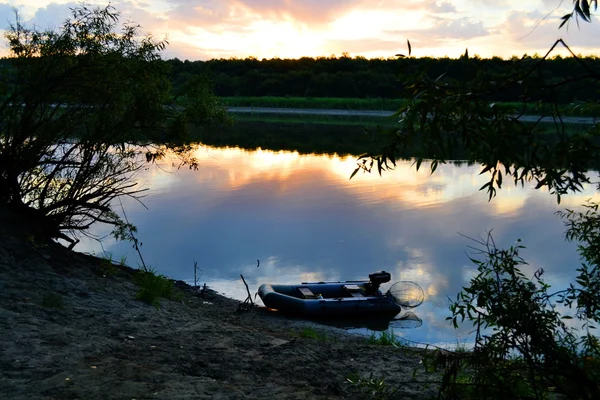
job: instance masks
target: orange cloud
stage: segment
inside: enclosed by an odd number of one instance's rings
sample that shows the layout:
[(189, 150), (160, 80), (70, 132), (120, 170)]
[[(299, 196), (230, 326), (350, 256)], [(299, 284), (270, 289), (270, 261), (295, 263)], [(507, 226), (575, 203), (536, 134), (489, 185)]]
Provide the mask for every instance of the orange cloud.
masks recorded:
[[(470, 54), (477, 54), (484, 57), (544, 53), (558, 36), (566, 39), (575, 51), (584, 54), (596, 54), (599, 47), (594, 39), (600, 31), (600, 24), (594, 23), (558, 30), (559, 17), (568, 11), (567, 7), (552, 12), (556, 6), (552, 0), (528, 2), (514, 0), (492, 1), (442, 0), (431, 2), (415, 0), (149, 0), (144, 2), (132, 1), (117, 1), (113, 3), (126, 19), (130, 19), (158, 38), (168, 37), (171, 47), (164, 53), (168, 58), (199, 59), (222, 58), (254, 56), (258, 58), (298, 58), (302, 56), (327, 56), (344, 52), (369, 57), (390, 57), (403, 49), (407, 38), (411, 40), (414, 56), (442, 56), (459, 57), (467, 47)], [(26, 23), (43, 28), (56, 28), (68, 15), (72, 2), (47, 2), (32, 0), (23, 0), (19, 6)], [(9, 3), (0, 3), (0, 16), (11, 20), (12, 12)]]

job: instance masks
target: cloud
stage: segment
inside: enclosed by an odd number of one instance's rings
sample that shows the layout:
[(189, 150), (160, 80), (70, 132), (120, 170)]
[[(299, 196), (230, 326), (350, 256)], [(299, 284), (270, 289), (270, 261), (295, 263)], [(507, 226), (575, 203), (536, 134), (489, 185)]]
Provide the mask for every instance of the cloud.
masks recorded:
[[(312, 29), (321, 29), (326, 30), (328, 26), (341, 18), (354, 12), (366, 16), (377, 12), (392, 15), (401, 15), (409, 11), (450, 12), (454, 7), (447, 1), (431, 6), (427, 3), (415, 1), (381, 0), (375, 3), (370, 0), (305, 0), (301, 1), (281, 0), (202, 0), (198, 1), (186, 0), (167, 0), (172, 9), (168, 13), (170, 21), (177, 21), (177, 29), (200, 29), (215, 33), (224, 32), (235, 32), (244, 33), (252, 23), (267, 22), (281, 23), (287, 22)], [(357, 29), (365, 28), (358, 24)]]
[(461, 48), (463, 52), (467, 41), (478, 38), (486, 37), (490, 35), (489, 29), (485, 27), (482, 21), (475, 21), (467, 17), (453, 18), (445, 18), (437, 16), (430, 16), (425, 20), (429, 22), (429, 26), (416, 30), (400, 30), (386, 31), (387, 34), (397, 37), (401, 40), (402, 38), (407, 37), (414, 43), (418, 45), (413, 49), (418, 51), (419, 45), (424, 45), (429, 48), (437, 46), (450, 50), (451, 43), (456, 43), (457, 47)]
[(251, 10), (261, 15), (277, 18), (282, 18), (289, 17), (298, 22), (314, 24), (315, 23), (320, 24), (328, 22), (361, 2), (356, 0), (304, 0), (300, 1), (282, 0), (237, 0)]
[(231, 0), (203, 0), (199, 1), (179, 0), (168, 0), (167, 2), (171, 7), (168, 13), (169, 19), (175, 22), (189, 25), (206, 27), (213, 25), (224, 24), (234, 22), (242, 23), (246, 21), (241, 11), (235, 7), (235, 2)]
[(498, 36), (503, 37), (505, 42), (521, 50), (520, 54), (524, 52), (531, 54), (537, 52), (541, 54), (545, 53), (557, 39), (561, 38), (577, 52), (590, 53), (595, 53), (599, 47), (597, 38), (600, 34), (600, 24), (596, 23), (590, 24), (586, 23), (574, 24), (559, 29), (560, 21), (559, 14), (555, 13), (550, 16), (539, 11), (531, 12), (511, 11), (506, 14), (506, 20), (494, 28)]
[[(346, 8), (351, 6), (358, 1), (336, 0), (325, 1), (317, 0), (292, 1), (286, 0), (203, 0), (199, 1), (191, 0), (167, 0), (172, 7), (168, 14), (170, 20), (178, 22), (179, 28), (188, 28), (193, 27), (213, 32), (225, 31), (230, 32), (244, 32), (251, 23), (262, 21), (285, 21), (313, 26), (330, 22), (337, 16), (345, 12)], [(181, 23), (187, 26), (182, 27)]]
[(385, 40), (370, 38), (371, 39), (349, 40), (331, 40), (326, 43), (326, 47), (330, 49), (330, 53), (339, 55), (343, 52), (347, 52), (351, 54), (363, 54), (368, 52), (373, 49), (377, 49), (380, 52), (388, 53), (388, 55), (383, 58), (392, 57), (397, 53), (405, 48), (406, 44), (405, 38), (397, 41), (393, 40)]
[(238, 50), (228, 49), (220, 47), (214, 47), (210, 48), (206, 47), (199, 47), (192, 44), (184, 43), (180, 41), (170, 41), (169, 44), (163, 52), (162, 57), (166, 59), (178, 58), (184, 60), (198, 60), (221, 59), (219, 58), (228, 59), (238, 57), (240, 57)]
[(11, 23), (14, 21), (14, 11), (13, 6), (10, 5), (5, 3), (0, 3), (0, 27), (7, 27)]
[(429, 10), (435, 13), (454, 13), (457, 11), (455, 6), (450, 2), (446, 1), (443, 1), (439, 3), (433, 3), (429, 6)]
[(484, 5), (488, 7), (504, 7), (508, 6), (509, 1), (507, 0), (475, 0), (474, 3), (478, 3)]
[(455, 19), (445, 19), (437, 17), (433, 17), (436, 21), (435, 26), (428, 30), (431, 36), (438, 38), (449, 39), (469, 39), (489, 35), (489, 31), (484, 26), (482, 21), (474, 21), (468, 17), (464, 17)]
[(77, 7), (77, 3), (65, 3), (61, 4), (51, 3), (46, 6), (36, 10), (34, 16), (25, 23), (29, 26), (34, 26), (38, 29), (43, 30), (56, 30), (62, 25), (65, 20), (71, 16), (71, 8)]
[[(579, 53), (588, 54), (596, 52), (600, 23), (581, 23), (579, 31), (574, 23), (567, 29), (558, 30), (560, 16), (571, 9), (569, 3), (552, 13), (557, 4), (555, 0), (538, 0), (532, 3), (519, 0), (437, 0), (425, 2), (418, 0), (157, 0), (117, 0), (113, 5), (121, 13), (123, 22), (129, 19), (142, 27), (141, 33), (151, 32), (158, 40), (168, 36), (170, 45), (165, 52), (165, 57), (198, 59), (256, 56), (260, 58), (314, 56), (339, 54), (344, 51), (369, 57), (387, 57), (398, 52), (408, 37), (413, 45), (414, 54), (418, 56), (459, 56), (467, 46), (470, 53), (489, 57), (496, 55), (507, 57), (524, 53), (542, 53), (559, 37), (564, 37)], [(57, 29), (70, 14), (69, 8), (78, 5), (74, 1), (64, 0), (42, 3), (37, 0), (22, 0), (18, 7), (27, 25), (43, 29)], [(0, 2), (0, 21), (13, 21), (12, 6)]]
[[(122, 2), (115, 6), (115, 10), (120, 16), (120, 20), (119, 24), (131, 23), (136, 24), (141, 26), (140, 34), (153, 33), (160, 39), (166, 34), (167, 28), (167, 18), (158, 14), (146, 10), (147, 5), (143, 3), (126, 2)], [(67, 19), (71, 18), (72, 14), (71, 9), (79, 7), (79, 3), (70, 2), (61, 4), (51, 3), (44, 7), (38, 8), (30, 19), (25, 21), (26, 25), (42, 30), (55, 30), (59, 29)], [(90, 5), (92, 9), (96, 7), (104, 8), (107, 5)]]

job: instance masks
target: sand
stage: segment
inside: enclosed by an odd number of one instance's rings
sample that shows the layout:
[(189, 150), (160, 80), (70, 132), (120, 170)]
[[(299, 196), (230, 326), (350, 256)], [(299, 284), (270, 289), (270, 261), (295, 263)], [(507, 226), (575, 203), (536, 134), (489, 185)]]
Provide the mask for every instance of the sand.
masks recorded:
[(160, 309), (137, 300), (135, 296), (139, 288), (134, 282), (136, 270), (94, 257), (70, 251), (55, 243), (34, 239), (16, 218), (0, 214), (0, 399), (312, 399), (375, 398), (367, 386), (348, 383), (348, 376), (383, 379), (391, 398), (429, 398), (437, 396), (436, 386), (422, 383), (432, 378), (422, 371), (421, 350), (367, 344), (365, 338), (298, 319), (286, 317), (259, 307), (239, 312), (239, 302), (209, 291), (202, 293), (182, 282), (176, 282), (177, 294), (173, 300), (162, 299)]

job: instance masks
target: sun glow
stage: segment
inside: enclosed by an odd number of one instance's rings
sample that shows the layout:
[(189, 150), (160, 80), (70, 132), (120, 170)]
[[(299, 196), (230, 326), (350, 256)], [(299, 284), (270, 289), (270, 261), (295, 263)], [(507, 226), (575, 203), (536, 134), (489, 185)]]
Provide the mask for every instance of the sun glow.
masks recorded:
[[(322, 45), (322, 40), (317, 32), (300, 23), (289, 21), (260, 20), (249, 23), (243, 31), (232, 31), (224, 30), (216, 32), (198, 28), (192, 29), (193, 34), (187, 37), (186, 44), (214, 52), (221, 53), (221, 57), (228, 58), (234, 51), (236, 56), (244, 57), (269, 58), (298, 58), (308, 55), (318, 55), (325, 51)], [(211, 49), (206, 49), (206, 43), (211, 43)]]
[(342, 16), (330, 24), (327, 35), (332, 38), (337, 38), (347, 40), (354, 40), (368, 38), (381, 38), (386, 36), (386, 31), (391, 31), (400, 27), (404, 30), (417, 29), (422, 26), (421, 18), (423, 13), (410, 11), (400, 13), (394, 12), (357, 10)]
[(250, 29), (254, 32), (251, 37), (252, 50), (257, 53), (256, 57), (299, 58), (308, 54), (317, 54), (322, 50), (320, 40), (317, 33), (300, 24), (289, 21), (280, 22), (270, 21), (260, 21), (253, 24)]

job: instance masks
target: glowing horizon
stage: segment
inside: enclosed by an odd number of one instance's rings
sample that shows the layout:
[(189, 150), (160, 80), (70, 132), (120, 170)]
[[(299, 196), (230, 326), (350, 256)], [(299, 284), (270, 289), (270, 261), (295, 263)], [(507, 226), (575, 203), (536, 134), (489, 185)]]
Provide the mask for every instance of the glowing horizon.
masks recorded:
[[(260, 59), (340, 56), (344, 54), (369, 58), (390, 58), (399, 53), (407, 54), (406, 40), (411, 40), (413, 57), (444, 57), (457, 58), (468, 49), (470, 55), (477, 55), (484, 58), (544, 54), (558, 38), (563, 38), (577, 55), (594, 55), (600, 53), (600, 46), (595, 39), (600, 31), (600, 25), (596, 21), (559, 29), (560, 17), (569, 11), (570, 1), (561, 6), (560, 0), (536, 0), (529, 2), (510, 0), (491, 2), (484, 0), (443, 0), (432, 3), (415, 0), (382, 0), (375, 2), (364, 0), (195, 0), (151, 0), (111, 3), (125, 20), (140, 24), (144, 31), (159, 39), (166, 37), (170, 43), (162, 57), (198, 60), (240, 58), (254, 57)], [(0, 18), (6, 21), (5, 27), (14, 19), (13, 7), (18, 10), (25, 25), (42, 29), (58, 27), (69, 15), (69, 8), (78, 4), (61, 0), (53, 2), (34, 0), (22, 0), (18, 3), (0, 2)], [(105, 6), (105, 2), (91, 1), (92, 5)], [(0, 51), (7, 52), (5, 43)]]

